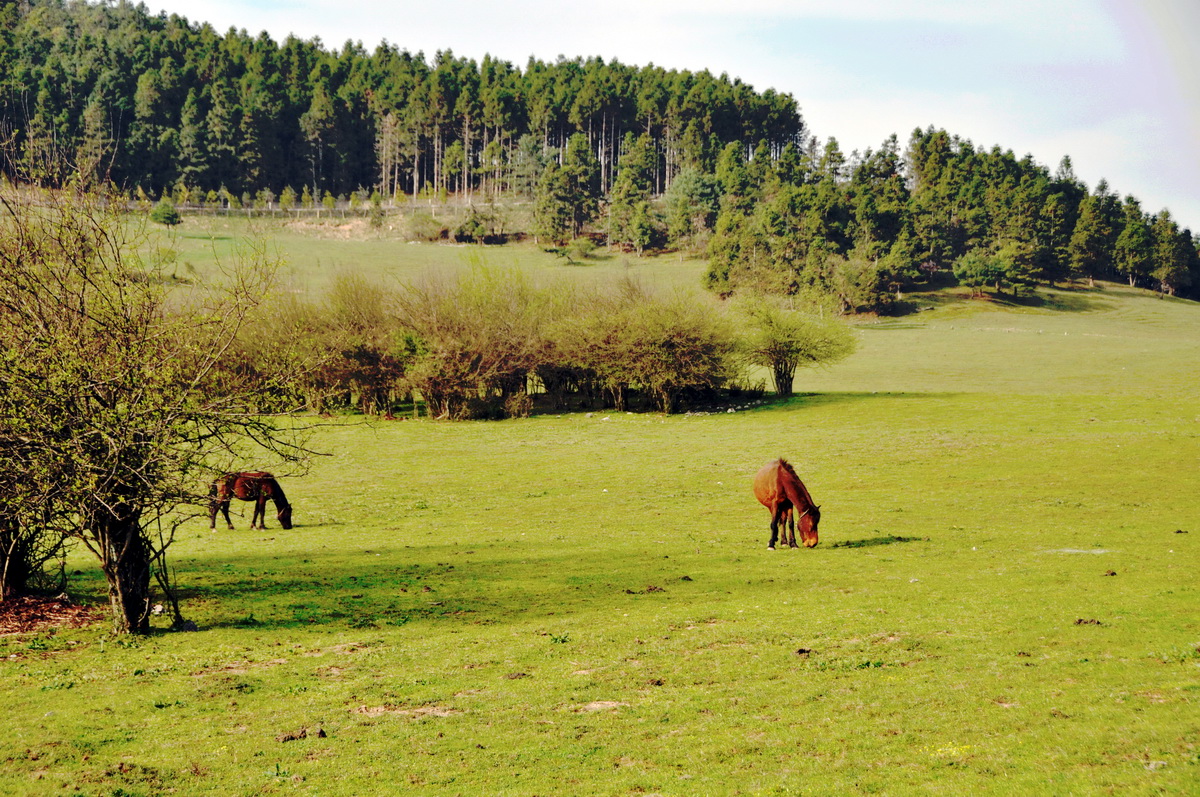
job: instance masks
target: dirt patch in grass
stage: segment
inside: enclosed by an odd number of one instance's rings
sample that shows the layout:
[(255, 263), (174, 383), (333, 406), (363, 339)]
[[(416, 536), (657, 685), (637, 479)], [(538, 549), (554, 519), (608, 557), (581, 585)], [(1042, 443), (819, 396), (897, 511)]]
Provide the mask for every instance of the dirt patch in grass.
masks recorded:
[(432, 705), (428, 706), (409, 707), (386, 704), (381, 706), (370, 706), (362, 705), (352, 709), (353, 713), (362, 714), (369, 717), (377, 717), (387, 714), (393, 714), (418, 718), (425, 717), (448, 717), (457, 715), (463, 712), (443, 706)]
[(44, 631), (49, 629), (86, 627), (99, 622), (105, 617), (105, 610), (101, 608), (77, 605), (64, 596), (50, 598), (31, 596), (20, 596), (0, 602), (0, 635), (6, 635)]
[(364, 219), (343, 220), (339, 222), (329, 219), (324, 222), (318, 221), (288, 221), (285, 226), (290, 230), (323, 238), (342, 240), (347, 240), (364, 237), (370, 231), (368, 221)]
[(576, 711), (582, 713), (590, 713), (600, 711), (610, 711), (629, 706), (628, 703), (616, 701), (594, 701), (578, 707)]

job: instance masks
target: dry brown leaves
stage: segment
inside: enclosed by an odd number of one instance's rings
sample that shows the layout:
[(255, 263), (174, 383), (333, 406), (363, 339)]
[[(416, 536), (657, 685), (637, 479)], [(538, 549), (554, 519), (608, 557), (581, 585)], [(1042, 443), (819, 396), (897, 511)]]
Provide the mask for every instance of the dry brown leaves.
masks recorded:
[(21, 596), (0, 601), (0, 635), (37, 632), (51, 629), (84, 627), (100, 621), (105, 617), (104, 609), (77, 605), (64, 596), (49, 598), (33, 596)]

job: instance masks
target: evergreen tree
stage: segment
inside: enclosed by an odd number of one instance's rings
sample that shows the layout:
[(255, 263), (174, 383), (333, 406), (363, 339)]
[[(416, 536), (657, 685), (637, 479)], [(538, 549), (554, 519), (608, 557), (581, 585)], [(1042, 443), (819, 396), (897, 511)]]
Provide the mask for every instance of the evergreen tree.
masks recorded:
[(1159, 282), (1160, 289), (1164, 294), (1174, 295), (1189, 284), (1192, 275), (1188, 268), (1195, 255), (1191, 232), (1181, 232), (1169, 211), (1164, 209), (1155, 217), (1152, 228), (1155, 267), (1151, 276)]
[(694, 167), (685, 167), (672, 181), (664, 197), (667, 217), (667, 235), (669, 240), (677, 245), (684, 246), (696, 244), (713, 229), (719, 207), (718, 185), (715, 179)]
[(653, 171), (651, 143), (648, 133), (634, 139), (631, 135), (627, 137), (625, 154), (621, 160), (617, 179), (610, 194), (608, 208), (608, 233), (610, 243), (631, 246), (640, 257), (643, 250), (650, 245), (654, 237), (655, 227), (649, 206)]
[(589, 146), (586, 136), (577, 132), (568, 139), (562, 169), (568, 182), (569, 190), (572, 195), (571, 231), (572, 237), (576, 236), (598, 216), (601, 195), (600, 182), (600, 164)]
[(1154, 264), (1154, 245), (1151, 228), (1139, 203), (1133, 196), (1127, 196), (1122, 206), (1121, 230), (1116, 240), (1114, 253), (1116, 270), (1121, 274), (1125, 275), (1131, 287), (1136, 285), (1141, 281), (1149, 278)]
[(564, 244), (574, 236), (575, 228), (575, 207), (577, 196), (569, 176), (565, 169), (552, 162), (543, 173), (536, 188), (533, 218), (533, 233), (540, 240), (555, 244)]
[(1111, 251), (1107, 245), (1114, 231), (1105, 212), (1104, 201), (1098, 193), (1086, 195), (1081, 202), (1078, 218), (1068, 246), (1068, 253), (1070, 268), (1073, 273), (1087, 278), (1089, 285), (1094, 285), (1095, 279), (1103, 275), (1111, 266)]

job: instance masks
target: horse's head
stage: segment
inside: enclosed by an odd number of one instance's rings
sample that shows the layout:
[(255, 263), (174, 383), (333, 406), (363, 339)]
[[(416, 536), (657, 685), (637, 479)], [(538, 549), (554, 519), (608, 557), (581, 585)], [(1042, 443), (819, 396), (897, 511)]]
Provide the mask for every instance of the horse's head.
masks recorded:
[(292, 509), (290, 505), (286, 505), (281, 507), (280, 507), (277, 513), (277, 518), (282, 528), (286, 530), (292, 528)]
[(814, 505), (799, 518), (798, 524), (802, 542), (805, 548), (810, 548), (815, 547), (818, 543), (818, 527), (820, 520), (820, 506)]

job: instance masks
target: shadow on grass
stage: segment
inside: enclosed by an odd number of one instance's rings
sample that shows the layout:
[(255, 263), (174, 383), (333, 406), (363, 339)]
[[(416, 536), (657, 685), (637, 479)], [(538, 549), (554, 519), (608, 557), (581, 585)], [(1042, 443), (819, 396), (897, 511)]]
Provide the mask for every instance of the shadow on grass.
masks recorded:
[[(1070, 285), (1050, 288), (1042, 287), (1020, 295), (986, 290), (981, 294), (972, 294), (968, 291), (948, 290), (915, 295), (898, 310), (889, 314), (892, 318), (908, 318), (924, 310), (939, 308), (964, 308), (993, 306), (1017, 309), (1032, 309), (1061, 312), (1084, 313), (1108, 310), (1113, 306), (1105, 296), (1105, 289), (1100, 286)], [(885, 321), (877, 324), (864, 325), (860, 328), (883, 330), (913, 328), (907, 323), (890, 322)]]
[(788, 407), (816, 407), (893, 399), (914, 399), (947, 398), (958, 394), (949, 392), (831, 392), (827, 393), (796, 393), (789, 397), (780, 399), (772, 396), (764, 399), (762, 405), (753, 409), (758, 411), (775, 410)]
[[(544, 549), (539, 543), (512, 551), (484, 550), (483, 546), (445, 545), (424, 548), (415, 562), (409, 547), (329, 551), (314, 550), (215, 555), (179, 561), (176, 592), (184, 618), (197, 623), (200, 632), (237, 629), (245, 631), (332, 631), (442, 627), (446, 624), (479, 626), (536, 621), (554, 622), (573, 613), (612, 609), (615, 601), (658, 601), (687, 600), (694, 590), (710, 589), (699, 576), (695, 580), (673, 559), (647, 560), (643, 550), (616, 555), (609, 552), (601, 571), (580, 563), (579, 549)], [(70, 594), (84, 605), (106, 606), (105, 580), (95, 567), (74, 575)], [(834, 543), (831, 548), (855, 548), (921, 540), (896, 535)], [(167, 614), (153, 618), (151, 637), (169, 633), (169, 606)], [(167, 604), (157, 589), (154, 601)]]
[(1111, 303), (1099, 298), (1099, 289), (1076, 288), (1078, 289), (1056, 289), (1049, 292), (1036, 292), (1018, 296), (993, 294), (990, 300), (995, 304), (1007, 307), (1049, 310), (1059, 312), (1086, 313), (1111, 309)]
[(893, 535), (879, 537), (857, 540), (848, 540), (832, 544), (830, 548), (860, 548), (894, 544), (898, 543), (921, 542), (929, 541), (928, 537), (908, 537)]
[[(546, 582), (543, 593), (530, 592), (526, 586), (507, 588), (496, 582), (496, 573), (528, 572), (526, 558), (479, 563), (459, 558), (449, 561), (419, 563), (403, 562), (403, 551), (381, 549), (363, 552), (362, 556), (384, 556), (373, 561), (348, 552), (287, 555), (282, 557), (232, 556), (207, 560), (202, 564), (188, 563), (188, 572), (180, 573), (177, 593), (185, 619), (197, 621), (201, 631), (228, 629), (285, 630), (307, 628), (386, 628), (418, 623), (449, 621), (488, 625), (541, 612), (552, 616), (561, 608), (568, 588), (555, 581)], [(456, 548), (445, 550), (445, 558), (464, 555)], [(561, 558), (570, 559), (572, 554), (563, 551)]]
[(182, 239), (210, 241), (230, 241), (234, 240), (234, 236), (230, 235), (211, 235), (200, 233), (190, 234), (182, 233), (178, 236)]

